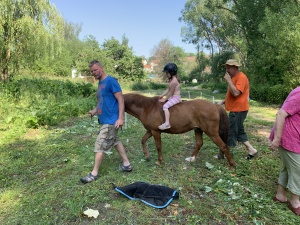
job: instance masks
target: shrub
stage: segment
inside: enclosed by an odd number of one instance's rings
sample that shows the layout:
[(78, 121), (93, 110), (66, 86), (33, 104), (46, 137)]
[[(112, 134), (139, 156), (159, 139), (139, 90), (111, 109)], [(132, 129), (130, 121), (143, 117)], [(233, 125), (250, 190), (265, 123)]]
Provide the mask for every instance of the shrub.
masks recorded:
[(274, 85), (276, 86), (271, 86), (268, 88), (267, 101), (265, 102), (276, 104), (282, 104), (288, 95), (291, 90), (285, 86), (283, 85)]
[(64, 120), (71, 117), (78, 116), (87, 112), (95, 106), (95, 99), (94, 94), (96, 90), (91, 83), (77, 83), (69, 81), (54, 80), (43, 78), (24, 78), (5, 83), (1, 83), (0, 89), (1, 99), (0, 97), (1, 102), (7, 102), (5, 110), (12, 112), (8, 114), (6, 112), (3, 117), (4, 124), (2, 124), (5, 129), (10, 126), (23, 126), (29, 128), (38, 128), (39, 126), (50, 125), (55, 125)]
[(150, 90), (154, 90), (165, 89), (167, 86), (167, 84), (162, 83), (158, 83), (150, 82), (149, 85)]
[(222, 93), (226, 93), (227, 89), (227, 85), (226, 83), (222, 83), (218, 82), (219, 83), (213, 82), (204, 82), (206, 83), (202, 83), (201, 86), (204, 89), (218, 90)]
[(256, 101), (265, 102), (273, 104), (282, 104), (288, 95), (291, 90), (291, 89), (282, 84), (278, 84), (278, 85), (271, 86), (265, 85), (259, 85), (251, 86), (250, 91), (250, 97), (251, 99), (255, 99)]
[(144, 90), (148, 90), (149, 88), (148, 84), (142, 83), (134, 83), (131, 88), (133, 91)]
[(152, 90), (154, 90), (163, 89), (167, 87), (167, 84), (158, 83), (150, 82), (148, 83), (134, 83), (131, 88), (134, 91)]

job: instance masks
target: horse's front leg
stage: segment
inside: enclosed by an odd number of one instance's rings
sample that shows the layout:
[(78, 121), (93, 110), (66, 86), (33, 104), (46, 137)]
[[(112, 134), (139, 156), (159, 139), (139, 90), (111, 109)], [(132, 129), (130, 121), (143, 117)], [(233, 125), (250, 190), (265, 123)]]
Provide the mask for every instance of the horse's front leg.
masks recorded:
[(195, 128), (197, 129), (194, 129), (196, 143), (195, 144), (195, 148), (192, 154), (192, 156), (185, 159), (186, 161), (193, 162), (195, 161), (199, 151), (203, 144), (203, 131), (199, 129)]
[(148, 162), (150, 159), (150, 155), (148, 150), (146, 146), (146, 143), (149, 138), (152, 137), (152, 134), (150, 130), (147, 130), (147, 131), (142, 138), (142, 140), (141, 141), (143, 150), (144, 156)]
[(163, 161), (162, 152), (161, 134), (161, 133), (156, 131), (152, 131), (152, 135), (153, 135), (155, 141), (156, 147), (158, 154), (158, 161), (156, 163), (157, 165), (161, 165)]

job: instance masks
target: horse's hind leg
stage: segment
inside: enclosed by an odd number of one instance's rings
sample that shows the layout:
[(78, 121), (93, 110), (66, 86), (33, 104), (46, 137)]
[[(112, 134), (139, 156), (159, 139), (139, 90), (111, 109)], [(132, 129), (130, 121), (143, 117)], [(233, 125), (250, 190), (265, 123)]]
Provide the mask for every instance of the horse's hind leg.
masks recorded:
[(192, 156), (185, 159), (186, 161), (193, 162), (195, 161), (201, 147), (202, 147), (203, 143), (203, 131), (199, 129), (195, 128), (197, 129), (194, 129), (196, 143), (195, 144), (195, 148), (192, 154)]
[(150, 156), (149, 152), (146, 146), (146, 143), (149, 138), (152, 137), (152, 134), (150, 130), (147, 130), (147, 131), (142, 138), (142, 140), (141, 141), (143, 150), (144, 156), (145, 157), (148, 162), (150, 158)]
[(236, 164), (231, 154), (230, 153), (228, 146), (225, 144), (219, 136), (210, 136), (208, 135), (211, 139), (219, 148), (220, 149), (220, 153), (223, 153), (226, 157), (230, 165), (234, 167), (236, 166)]

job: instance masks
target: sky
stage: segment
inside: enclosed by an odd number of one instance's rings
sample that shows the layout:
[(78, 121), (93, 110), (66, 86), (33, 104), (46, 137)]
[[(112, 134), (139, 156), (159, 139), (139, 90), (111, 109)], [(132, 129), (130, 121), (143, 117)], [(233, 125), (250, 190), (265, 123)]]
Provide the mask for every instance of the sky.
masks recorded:
[(128, 46), (133, 48), (133, 53), (138, 56), (143, 56), (149, 58), (154, 47), (158, 45), (160, 41), (167, 38), (174, 46), (182, 47), (185, 52), (192, 53), (196, 52), (195, 46), (191, 44), (187, 44), (182, 41), (181, 32), (181, 28), (185, 26), (184, 22), (179, 22), (179, 18), (187, 0), (150, 0), (146, 1), (140, 0), (49, 0), (62, 15), (66, 21), (81, 25), (81, 31), (79, 38), (82, 40), (89, 35), (94, 36), (100, 45), (113, 37), (121, 42), (123, 34), (129, 41)]

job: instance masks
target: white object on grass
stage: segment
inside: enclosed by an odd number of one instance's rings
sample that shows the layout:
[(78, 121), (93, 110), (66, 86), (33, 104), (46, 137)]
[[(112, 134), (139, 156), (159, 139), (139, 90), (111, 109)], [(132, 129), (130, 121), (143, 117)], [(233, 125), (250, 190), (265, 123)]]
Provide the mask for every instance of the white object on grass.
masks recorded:
[(99, 215), (99, 211), (98, 210), (88, 209), (83, 212), (85, 216), (86, 214), (88, 217), (92, 217), (97, 218)]
[(189, 162), (195, 162), (195, 156), (191, 156), (193, 157), (187, 157), (185, 160)]

